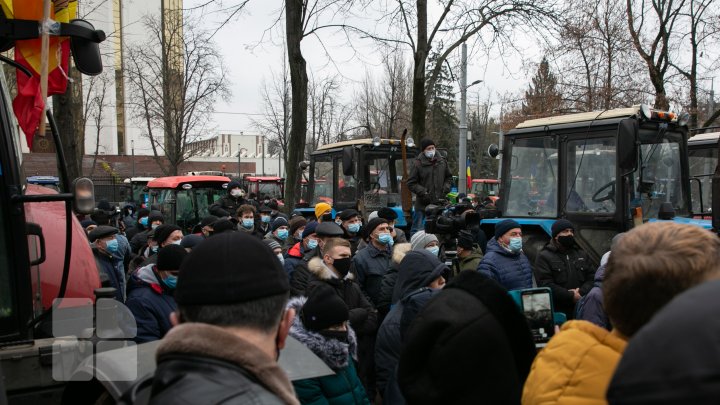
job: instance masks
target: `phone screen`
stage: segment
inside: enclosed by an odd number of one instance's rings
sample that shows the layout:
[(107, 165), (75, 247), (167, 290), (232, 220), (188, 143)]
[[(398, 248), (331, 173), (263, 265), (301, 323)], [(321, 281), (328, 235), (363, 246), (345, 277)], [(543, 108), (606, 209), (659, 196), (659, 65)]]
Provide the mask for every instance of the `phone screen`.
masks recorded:
[(546, 290), (531, 290), (522, 292), (522, 301), (523, 311), (531, 329), (534, 339), (536, 343), (546, 343), (552, 336), (554, 332), (554, 322), (550, 292)]

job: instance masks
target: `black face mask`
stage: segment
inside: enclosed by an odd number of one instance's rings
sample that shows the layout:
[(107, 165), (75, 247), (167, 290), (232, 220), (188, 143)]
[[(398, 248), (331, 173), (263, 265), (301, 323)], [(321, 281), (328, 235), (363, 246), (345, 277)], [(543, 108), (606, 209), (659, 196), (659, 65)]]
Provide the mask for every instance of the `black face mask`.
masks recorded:
[(343, 343), (348, 343), (349, 341), (348, 332), (346, 331), (340, 331), (324, 330), (317, 333), (328, 339), (332, 339), (337, 340)]
[(352, 259), (349, 256), (348, 258), (344, 258), (334, 259), (333, 266), (337, 271), (343, 278), (348, 274), (351, 264)]
[(559, 236), (558, 239), (559, 244), (565, 248), (570, 248), (574, 246), (575, 242), (574, 236), (572, 235), (569, 235), (565, 236)]

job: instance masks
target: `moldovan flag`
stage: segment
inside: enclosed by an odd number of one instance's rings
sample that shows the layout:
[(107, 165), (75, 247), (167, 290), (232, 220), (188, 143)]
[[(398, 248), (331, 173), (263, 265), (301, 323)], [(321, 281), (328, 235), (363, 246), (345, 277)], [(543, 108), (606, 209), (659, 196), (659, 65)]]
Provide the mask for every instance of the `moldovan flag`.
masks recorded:
[[(40, 87), (41, 55), (41, 38), (16, 41), (14, 51), (15, 61), (21, 64), (30, 70), (34, 76), (29, 77), (18, 69), (16, 73), (17, 85), (17, 95), (13, 102), (13, 108), (21, 128), (25, 134), (28, 145), (32, 149), (33, 137), (38, 128), (41, 116), (44, 112), (46, 100), (42, 99)], [(48, 95), (65, 93), (67, 83), (68, 62), (70, 53), (69, 39), (64, 37), (51, 36), (49, 40), (48, 83)], [(42, 21), (43, 16), (43, 0), (0, 0), (3, 11), (8, 18)], [(54, 0), (51, 9), (51, 19), (57, 22), (67, 23), (76, 17), (77, 5), (77, 0)]]
[(468, 192), (470, 192), (472, 185), (471, 164), (471, 161), (469, 157), (467, 157), (466, 164), (466, 180), (467, 184), (466, 185)]

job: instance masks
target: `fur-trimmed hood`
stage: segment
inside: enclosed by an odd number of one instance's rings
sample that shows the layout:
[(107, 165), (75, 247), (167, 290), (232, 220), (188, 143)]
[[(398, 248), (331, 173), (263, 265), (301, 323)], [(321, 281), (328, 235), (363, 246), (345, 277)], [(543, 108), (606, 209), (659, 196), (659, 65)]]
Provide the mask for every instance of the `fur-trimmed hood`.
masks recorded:
[(307, 347), (325, 362), (331, 369), (336, 370), (341, 369), (348, 366), (349, 354), (357, 361), (357, 339), (354, 331), (348, 324), (348, 339), (349, 343), (344, 343), (334, 339), (329, 339), (319, 333), (311, 331), (305, 328), (300, 317), (300, 312), (307, 299), (306, 297), (294, 297), (288, 303), (287, 308), (293, 308), (297, 312), (290, 330), (289, 334)]
[(411, 243), (401, 243), (397, 244), (393, 247), (392, 262), (395, 266), (399, 265), (405, 256), (411, 249)]
[[(308, 263), (308, 268), (311, 273), (321, 280), (325, 280), (338, 279), (338, 276), (329, 268), (324, 264), (322, 258), (318, 257), (313, 257)], [(352, 280), (355, 276), (351, 273), (348, 273), (344, 279)]]

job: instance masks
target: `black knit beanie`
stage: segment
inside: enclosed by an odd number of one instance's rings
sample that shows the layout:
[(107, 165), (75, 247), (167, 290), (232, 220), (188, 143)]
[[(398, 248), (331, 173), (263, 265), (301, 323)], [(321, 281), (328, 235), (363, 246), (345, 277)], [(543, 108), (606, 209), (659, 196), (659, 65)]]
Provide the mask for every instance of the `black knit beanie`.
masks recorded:
[(187, 255), (187, 251), (179, 245), (171, 244), (160, 249), (158, 253), (157, 262), (157, 269), (163, 271), (175, 271), (179, 270), (183, 261)]
[(301, 310), (300, 316), (304, 326), (309, 330), (314, 331), (321, 331), (349, 320), (349, 311), (347, 305), (332, 288), (322, 283), (312, 287), (306, 301)]

